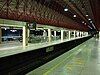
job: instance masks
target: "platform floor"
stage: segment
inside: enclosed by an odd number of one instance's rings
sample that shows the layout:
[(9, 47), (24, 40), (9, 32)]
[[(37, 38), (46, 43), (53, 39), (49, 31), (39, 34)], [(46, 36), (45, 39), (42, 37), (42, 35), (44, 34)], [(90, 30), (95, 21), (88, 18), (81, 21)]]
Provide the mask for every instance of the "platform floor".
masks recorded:
[(72, 52), (67, 52), (64, 54), (60, 56), (46, 64), (34, 70), (27, 74), (28, 75), (100, 75), (100, 39), (97, 39), (93, 38), (91, 39), (77, 47), (73, 49), (72, 48)]

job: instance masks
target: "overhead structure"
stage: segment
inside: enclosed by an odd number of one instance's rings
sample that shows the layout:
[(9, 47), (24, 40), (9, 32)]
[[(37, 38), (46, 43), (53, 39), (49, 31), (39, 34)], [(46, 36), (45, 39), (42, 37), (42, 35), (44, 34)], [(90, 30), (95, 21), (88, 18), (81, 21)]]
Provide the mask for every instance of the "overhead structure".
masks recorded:
[(91, 5), (94, 18), (96, 27), (97, 27), (100, 32), (100, 0), (89, 0)]
[[(88, 22), (88, 17), (89, 19), (90, 17), (94, 24), (95, 23), (95, 19), (93, 10), (94, 10), (92, 6), (94, 4), (91, 4), (92, 0), (0, 0), (0, 18), (4, 19), (8, 19), (20, 21), (30, 22), (34, 22), (34, 21), (40, 24), (51, 25), (61, 27), (72, 29), (86, 31), (88, 31), (89, 27), (93, 28), (93, 27), (89, 21)], [(99, 24), (98, 26), (97, 24), (95, 28), (98, 28)], [(67, 11), (64, 11), (64, 9), (67, 9)], [(72, 17), (74, 16), (76, 15), (76, 17)], [(84, 24), (82, 23), (84, 20)], [(87, 15), (89, 16), (86, 16)]]

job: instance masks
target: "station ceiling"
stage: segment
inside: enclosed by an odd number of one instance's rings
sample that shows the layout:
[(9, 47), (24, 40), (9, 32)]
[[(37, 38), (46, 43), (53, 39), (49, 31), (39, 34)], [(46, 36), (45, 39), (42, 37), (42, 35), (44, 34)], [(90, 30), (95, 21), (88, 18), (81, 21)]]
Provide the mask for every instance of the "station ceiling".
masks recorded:
[[(20, 21), (29, 22), (34, 22), (34, 21), (40, 24), (49, 25), (57, 26), (58, 27), (62, 27), (70, 29), (74, 29), (78, 30), (87, 31), (88, 29), (92, 29), (97, 28), (99, 31), (100, 29), (100, 7), (99, 9), (100, 0), (0, 0), (0, 18), (3, 19), (8, 19)], [(66, 8), (66, 12), (65, 10)]]
[(93, 11), (94, 17), (95, 22), (96, 26), (100, 32), (100, 0), (90, 0)]

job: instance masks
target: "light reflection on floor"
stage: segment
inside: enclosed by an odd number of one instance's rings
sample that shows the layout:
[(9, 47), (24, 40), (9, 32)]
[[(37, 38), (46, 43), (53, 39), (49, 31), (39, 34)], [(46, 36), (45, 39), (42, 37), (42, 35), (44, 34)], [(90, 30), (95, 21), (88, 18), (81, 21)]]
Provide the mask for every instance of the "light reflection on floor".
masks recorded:
[[(50, 69), (48, 72), (40, 74), (40, 75), (100, 75), (100, 40), (96, 39), (93, 38), (91, 41), (87, 42), (84, 48), (80, 48), (82, 49), (81, 52), (78, 53), (75, 57), (71, 58), (69, 62), (67, 62), (65, 63), (67, 64), (62, 66), (63, 67), (58, 67), (55, 69), (50, 71)], [(36, 70), (36, 71), (32, 71), (34, 72), (27, 75), (38, 75), (39, 73), (36, 72), (39, 71), (38, 72), (42, 73), (40, 71), (42, 70)], [(65, 62), (63, 63), (61, 64), (64, 64)], [(57, 61), (56, 63), (58, 64)]]
[(89, 42), (89, 44), (88, 48), (86, 48), (82, 51), (75, 57), (63, 67), (60, 69), (54, 72), (52, 73), (54, 74), (48, 74), (51, 75), (100, 75), (100, 41), (99, 40), (95, 40), (95, 39), (91, 42)]

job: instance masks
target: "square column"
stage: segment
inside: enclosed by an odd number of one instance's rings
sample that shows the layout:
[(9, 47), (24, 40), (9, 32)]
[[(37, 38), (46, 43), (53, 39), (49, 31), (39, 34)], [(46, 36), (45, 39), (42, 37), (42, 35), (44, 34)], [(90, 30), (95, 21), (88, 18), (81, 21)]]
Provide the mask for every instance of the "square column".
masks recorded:
[(79, 37), (79, 31), (77, 31), (77, 37)]
[(46, 37), (47, 35), (47, 34), (46, 30), (43, 30), (43, 37)]
[(0, 45), (2, 42), (2, 30), (0, 26)]
[(87, 37), (89, 35), (87, 31)]
[(29, 42), (30, 39), (30, 29), (28, 27), (27, 32), (27, 36)]
[(84, 36), (82, 31), (82, 38)]
[(46, 30), (43, 30), (43, 35), (44, 41), (46, 39), (47, 35), (47, 34)]
[(88, 36), (88, 32), (83, 33), (86, 35), (84, 36)]
[(57, 35), (55, 30), (54, 33), (54, 37), (58, 36)]
[(61, 30), (61, 40), (64, 40), (64, 30)]
[(80, 37), (82, 37), (82, 34), (80, 30)]
[(74, 29), (73, 33), (74, 31), (74, 38), (76, 38), (76, 31)]
[(85, 32), (83, 32), (84, 37), (85, 36)]
[(99, 32), (99, 39), (100, 37), (100, 30)]
[(27, 29), (27, 33), (28, 33), (27, 35), (29, 38), (30, 34), (30, 29)]
[(28, 31), (26, 26), (23, 26), (23, 47), (27, 46), (28, 44), (28, 40), (27, 33)]
[(68, 31), (68, 38), (70, 41), (71, 37), (71, 31)]
[(48, 29), (48, 41), (51, 42), (51, 29)]

